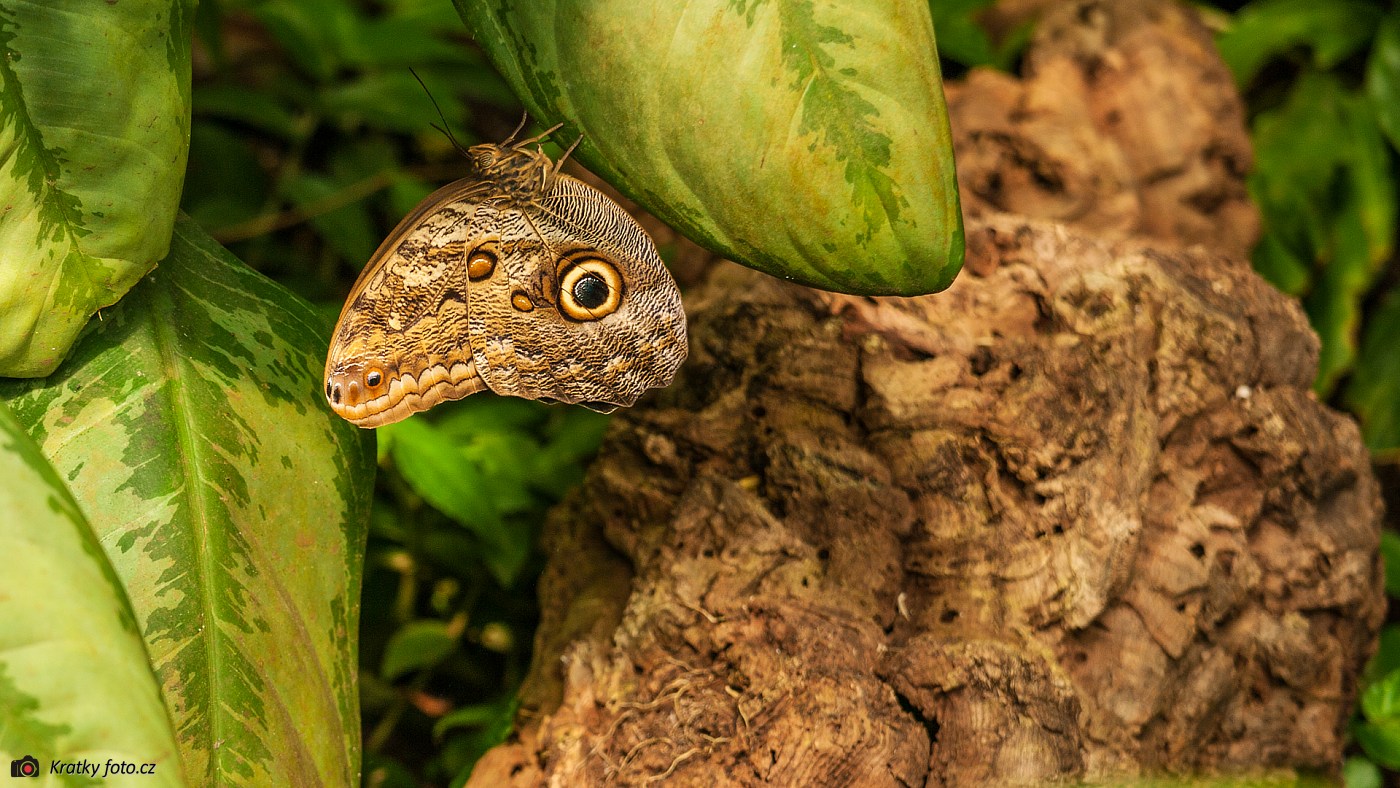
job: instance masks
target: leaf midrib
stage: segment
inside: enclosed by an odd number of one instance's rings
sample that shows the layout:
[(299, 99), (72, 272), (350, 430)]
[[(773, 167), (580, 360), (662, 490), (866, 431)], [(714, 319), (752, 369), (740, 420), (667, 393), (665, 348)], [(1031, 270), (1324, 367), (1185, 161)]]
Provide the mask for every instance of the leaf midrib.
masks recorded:
[(212, 504), (196, 435), (200, 431), (192, 416), (194, 411), (188, 387), (180, 374), (179, 340), (175, 335), (174, 322), (160, 317), (174, 314), (174, 300), (168, 289), (174, 285), (165, 277), (151, 274), (153, 337), (163, 376), (169, 387), (169, 407), (172, 413), (167, 422), (175, 430), (180, 464), (191, 508), (191, 537), (196, 543), (196, 561), (200, 575), (198, 582), (201, 612), (204, 623), (199, 635), (205, 639), (209, 707), (203, 710), (208, 719), (206, 750), (209, 754), (206, 784), (218, 784), (221, 749), (217, 744), (224, 740), (222, 708), (218, 708), (218, 689), (223, 687), (223, 663), (218, 657), (223, 636), (217, 614), (217, 600), (208, 588), (217, 581), (219, 569), (210, 549), (212, 527), (207, 514)]

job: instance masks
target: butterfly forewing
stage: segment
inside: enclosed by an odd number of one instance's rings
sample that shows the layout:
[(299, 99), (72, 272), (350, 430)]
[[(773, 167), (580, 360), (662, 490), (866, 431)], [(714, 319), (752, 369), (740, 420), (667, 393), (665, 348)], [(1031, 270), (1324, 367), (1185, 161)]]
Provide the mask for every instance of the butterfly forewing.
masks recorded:
[(462, 263), (467, 231), (488, 189), (480, 182), (460, 181), (435, 192), (399, 224), (374, 255), (351, 290), (333, 335), (326, 371), (328, 401), (341, 415), (366, 427), (394, 421), (446, 399), (456, 399), (485, 387), (461, 352), (467, 341), (467, 275)]

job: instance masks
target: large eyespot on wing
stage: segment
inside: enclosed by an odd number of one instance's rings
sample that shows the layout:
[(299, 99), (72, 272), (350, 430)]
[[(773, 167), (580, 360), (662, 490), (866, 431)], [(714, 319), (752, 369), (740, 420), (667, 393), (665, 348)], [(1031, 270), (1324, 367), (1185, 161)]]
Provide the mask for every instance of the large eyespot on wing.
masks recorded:
[(466, 179), (439, 189), (404, 218), (377, 250), (354, 285), (341, 312), (328, 353), (325, 372), (325, 392), (329, 406), (340, 416), (364, 428), (391, 423), (443, 401), (461, 398), (486, 387), (467, 351), (467, 290), (475, 251), (491, 249), (494, 238), (469, 235), (482, 203), (492, 195), (488, 184)]
[(557, 302), (560, 313), (567, 319), (575, 321), (587, 321), (598, 320), (614, 313), (621, 305), (626, 288), (622, 275), (616, 266), (589, 250), (561, 259), (557, 276)]

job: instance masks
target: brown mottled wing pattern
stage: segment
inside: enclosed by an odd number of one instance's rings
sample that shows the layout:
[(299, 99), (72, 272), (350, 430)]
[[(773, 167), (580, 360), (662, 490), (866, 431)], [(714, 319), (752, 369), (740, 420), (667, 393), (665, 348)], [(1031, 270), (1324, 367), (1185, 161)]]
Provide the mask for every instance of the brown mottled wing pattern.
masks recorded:
[[(467, 336), (477, 371), (495, 393), (576, 403), (630, 406), (647, 388), (668, 385), (687, 353), (686, 322), (678, 289), (644, 230), (621, 208), (601, 192), (569, 176), (557, 175), (532, 205), (521, 209), (484, 205), (473, 218), (467, 237), (476, 238), (490, 229), (501, 239), (499, 263), (491, 277), (470, 283)], [(615, 309), (598, 318), (572, 319), (561, 305), (561, 273), (576, 259), (598, 259), (618, 273), (622, 295)]]
[(494, 192), (489, 184), (469, 178), (439, 189), (403, 220), (377, 250), (356, 283), (341, 313), (326, 364), (326, 396), (337, 413), (364, 428), (396, 421), (445, 400), (456, 399), (486, 388), (465, 349), (468, 343), (468, 280), (463, 258), (469, 227), (476, 227), (482, 201)]

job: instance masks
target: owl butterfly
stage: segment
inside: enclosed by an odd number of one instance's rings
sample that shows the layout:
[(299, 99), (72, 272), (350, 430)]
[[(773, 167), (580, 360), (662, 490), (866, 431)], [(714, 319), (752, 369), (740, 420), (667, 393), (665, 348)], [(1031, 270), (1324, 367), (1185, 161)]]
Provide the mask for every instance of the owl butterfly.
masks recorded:
[(687, 354), (686, 321), (678, 289), (643, 228), (601, 191), (564, 174), (536, 144), (547, 134), (529, 140), (477, 145), (467, 150), (473, 175), (437, 190), (405, 217), (374, 253), (346, 300), (330, 345), (325, 372), (325, 394), (333, 411), (364, 429), (392, 423), (437, 404), (489, 389), (496, 394), (580, 404), (603, 411), (630, 405), (648, 388), (668, 385)]

